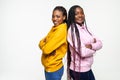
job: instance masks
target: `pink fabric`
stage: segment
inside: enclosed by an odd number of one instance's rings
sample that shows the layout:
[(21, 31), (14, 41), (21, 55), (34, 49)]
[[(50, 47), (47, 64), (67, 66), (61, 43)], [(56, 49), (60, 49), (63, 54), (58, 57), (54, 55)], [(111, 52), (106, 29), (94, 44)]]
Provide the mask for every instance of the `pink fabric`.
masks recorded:
[[(78, 24), (76, 24), (80, 34), (81, 44), (81, 58), (82, 56), (81, 60), (80, 58), (76, 53), (75, 57), (75, 61), (74, 62), (73, 55), (74, 54), (79, 51), (77, 49), (78, 45), (77, 47), (77, 42), (75, 34), (75, 33), (74, 31), (75, 41), (75, 47), (76, 47), (74, 52), (73, 50), (75, 49), (72, 48), (73, 46), (71, 34), (71, 28), (68, 29), (68, 36), (67, 37), (68, 41), (70, 44), (69, 49), (70, 47), (71, 55), (71, 60), (70, 69), (73, 70), (75, 69), (75, 71), (80, 72), (85, 72), (91, 69), (91, 65), (93, 64), (93, 56), (97, 50), (101, 49), (102, 47), (102, 42), (92, 34), (92, 36), (87, 32), (89, 31), (87, 31), (85, 26), (80, 27)], [(91, 44), (92, 45), (92, 49), (87, 48), (86, 49), (85, 44)], [(92, 43), (94, 42), (94, 37), (96, 39), (96, 43)], [(75, 66), (74, 68), (74, 64), (75, 62)]]

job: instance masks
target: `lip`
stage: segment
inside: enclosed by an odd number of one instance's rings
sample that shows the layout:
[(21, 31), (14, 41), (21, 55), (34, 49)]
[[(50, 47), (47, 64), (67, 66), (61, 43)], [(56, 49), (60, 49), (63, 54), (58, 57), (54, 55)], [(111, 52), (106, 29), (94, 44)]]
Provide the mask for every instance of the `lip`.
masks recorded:
[(77, 19), (79, 20), (83, 20), (85, 18), (81, 17), (79, 18)]
[(57, 24), (59, 22), (54, 22), (52, 23)]
[(56, 21), (54, 24), (55, 26), (59, 24), (57, 23)]
[(83, 19), (79, 19), (76, 21), (80, 22), (84, 20)]
[(84, 20), (83, 18), (78, 18), (76, 21), (76, 22), (81, 24), (82, 22), (83, 24)]
[(58, 24), (58, 22), (53, 22), (54, 26), (57, 26)]
[(81, 17), (76, 20), (78, 21), (84, 21), (84, 19), (85, 18)]

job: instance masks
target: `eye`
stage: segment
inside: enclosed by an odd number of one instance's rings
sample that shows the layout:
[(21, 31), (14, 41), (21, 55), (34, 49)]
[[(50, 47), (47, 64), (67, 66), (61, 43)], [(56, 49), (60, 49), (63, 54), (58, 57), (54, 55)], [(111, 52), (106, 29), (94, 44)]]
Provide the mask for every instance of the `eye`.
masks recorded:
[(58, 18), (60, 18), (60, 16), (58, 15), (55, 16)]
[(78, 15), (79, 13), (80, 12), (75, 12), (75, 15)]
[(80, 14), (83, 15), (84, 15), (84, 14), (83, 10)]
[(52, 15), (52, 19), (53, 18), (56, 16)]

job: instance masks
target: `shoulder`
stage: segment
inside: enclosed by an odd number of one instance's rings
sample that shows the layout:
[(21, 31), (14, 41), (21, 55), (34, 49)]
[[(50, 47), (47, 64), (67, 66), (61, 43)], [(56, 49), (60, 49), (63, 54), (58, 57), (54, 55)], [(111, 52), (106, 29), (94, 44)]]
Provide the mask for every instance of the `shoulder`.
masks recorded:
[(63, 23), (58, 26), (59, 27), (67, 27), (67, 24), (65, 23)]
[(67, 30), (67, 24), (65, 23), (63, 23), (61, 24), (55, 28), (58, 30)]

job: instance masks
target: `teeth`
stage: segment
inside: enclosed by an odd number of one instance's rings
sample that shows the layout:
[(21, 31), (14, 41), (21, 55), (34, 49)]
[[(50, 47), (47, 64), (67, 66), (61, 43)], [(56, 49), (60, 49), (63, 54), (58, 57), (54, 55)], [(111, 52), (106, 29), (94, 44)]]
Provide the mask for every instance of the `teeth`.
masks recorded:
[(54, 24), (57, 24), (57, 22), (54, 22)]

